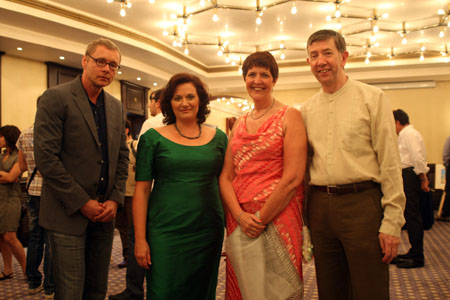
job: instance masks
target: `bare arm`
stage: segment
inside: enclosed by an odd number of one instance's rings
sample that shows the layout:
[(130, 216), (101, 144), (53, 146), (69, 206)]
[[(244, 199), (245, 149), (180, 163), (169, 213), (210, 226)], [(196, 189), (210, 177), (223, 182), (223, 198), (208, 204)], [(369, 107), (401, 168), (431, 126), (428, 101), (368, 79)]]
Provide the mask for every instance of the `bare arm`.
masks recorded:
[[(22, 150), (19, 150), (18, 153), (18, 161), (20, 169), (22, 172), (27, 171), (27, 164)], [(28, 175), (31, 176), (31, 174)]]
[(132, 203), (132, 210), (133, 220), (135, 232), (135, 256), (138, 263), (142, 268), (148, 269), (151, 264), (150, 248), (146, 239), (146, 229), (148, 205), (148, 201), (151, 191), (152, 181), (136, 181), (135, 189), (133, 198)]
[(301, 114), (298, 110), (291, 108), (286, 112), (284, 123), (285, 130), (283, 160), (283, 173), (281, 179), (263, 207), (260, 212), (260, 217), (263, 224), (269, 223), (285, 209), (294, 195), (299, 185), (303, 182), (306, 165), (307, 147), (306, 133)]
[(7, 183), (11, 183), (17, 181), (22, 172), (20, 169), (19, 164), (18, 162), (14, 163), (14, 164), (9, 172), (1, 171), (0, 174), (0, 183), (4, 183), (3, 184)]

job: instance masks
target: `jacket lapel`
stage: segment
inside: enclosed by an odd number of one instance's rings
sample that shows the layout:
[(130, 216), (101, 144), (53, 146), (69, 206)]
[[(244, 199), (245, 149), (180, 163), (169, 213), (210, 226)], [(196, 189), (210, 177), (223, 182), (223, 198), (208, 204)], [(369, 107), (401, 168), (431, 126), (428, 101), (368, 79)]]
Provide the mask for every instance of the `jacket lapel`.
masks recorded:
[(113, 153), (112, 152), (111, 146), (113, 145), (113, 140), (119, 138), (120, 140), (120, 136), (118, 137), (114, 137), (114, 131), (113, 129), (115, 124), (114, 123), (114, 119), (117, 123), (117, 119), (114, 118), (114, 103), (110, 103), (113, 101), (117, 101), (108, 94), (108, 93), (104, 92), (104, 101), (105, 109), (106, 121), (107, 133), (108, 151), (109, 153)]
[(76, 105), (79, 109), (83, 117), (86, 122), (91, 133), (94, 139), (99, 147), (100, 144), (97, 131), (95, 122), (90, 105), (89, 100), (81, 84), (81, 79), (79, 75), (74, 81), (73, 90), (72, 88), (73, 99)]

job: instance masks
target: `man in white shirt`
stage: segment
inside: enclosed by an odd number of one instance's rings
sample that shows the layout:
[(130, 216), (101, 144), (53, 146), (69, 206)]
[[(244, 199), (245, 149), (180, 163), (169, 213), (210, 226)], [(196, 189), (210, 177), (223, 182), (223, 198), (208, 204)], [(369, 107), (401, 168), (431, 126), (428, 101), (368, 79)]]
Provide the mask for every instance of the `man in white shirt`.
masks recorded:
[(400, 161), (392, 111), (385, 95), (380, 89), (349, 79), (344, 70), (348, 55), (345, 41), (339, 33), (332, 30), (320, 30), (309, 37), (307, 44), (308, 56), (307, 60), (314, 75), (323, 88), (302, 106), (302, 115), (307, 132), (309, 145), (312, 152), (309, 187), (311, 191), (307, 207), (308, 218), (314, 248), (316, 275), (320, 300), (389, 300), (389, 273), (388, 264), (397, 254), (401, 229), (404, 223), (403, 212), (405, 198), (402, 188)]
[(139, 134), (139, 140), (141, 135), (151, 128), (163, 127), (163, 118), (164, 118), (161, 112), (160, 102), (162, 97), (162, 88), (151, 93), (150, 98), (150, 100), (148, 105), (151, 117), (144, 121)]
[(422, 136), (413, 126), (409, 124), (409, 117), (403, 110), (398, 109), (393, 112), (398, 136), (398, 143), (401, 161), (403, 182), (406, 199), (405, 217), (409, 240), (411, 247), (407, 253), (399, 255), (394, 262), (400, 268), (416, 268), (424, 266), (423, 242), (424, 231), (423, 228), (423, 222), (420, 207), (420, 191), (429, 192), (429, 183), (426, 175), (429, 170), (427, 165), (425, 148)]
[(443, 163), (445, 167), (446, 171), (445, 197), (443, 208), (441, 216), (437, 219), (438, 221), (449, 222), (450, 222), (450, 136), (448, 136), (444, 145), (443, 152)]

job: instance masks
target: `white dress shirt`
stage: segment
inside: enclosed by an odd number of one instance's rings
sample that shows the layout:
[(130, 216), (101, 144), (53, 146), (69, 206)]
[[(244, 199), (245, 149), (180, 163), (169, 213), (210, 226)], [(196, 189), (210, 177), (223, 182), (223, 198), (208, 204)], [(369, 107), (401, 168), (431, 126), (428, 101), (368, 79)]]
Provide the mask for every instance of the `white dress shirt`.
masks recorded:
[(148, 130), (152, 128), (156, 128), (164, 126), (163, 121), (164, 117), (162, 113), (160, 113), (153, 117), (152, 116), (145, 120), (142, 126), (139, 135), (138, 140), (139, 142), (140, 137)]
[(408, 125), (399, 132), (398, 138), (398, 142), (402, 169), (406, 168), (413, 167), (413, 171), (418, 175), (422, 173), (425, 174), (429, 171), (429, 167), (427, 166), (425, 146), (421, 135), (412, 125)]

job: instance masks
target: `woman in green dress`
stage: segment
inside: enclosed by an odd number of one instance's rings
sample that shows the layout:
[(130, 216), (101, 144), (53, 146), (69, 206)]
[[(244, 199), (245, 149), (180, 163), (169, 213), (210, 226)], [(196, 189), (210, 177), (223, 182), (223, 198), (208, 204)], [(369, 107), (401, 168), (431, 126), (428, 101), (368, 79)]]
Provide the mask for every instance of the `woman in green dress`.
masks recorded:
[(0, 281), (12, 278), (12, 253), (21, 265), (24, 275), (25, 274), (26, 260), (24, 249), (16, 235), (19, 224), (21, 212), (21, 199), (20, 201), (21, 189), (17, 179), (22, 173), (19, 167), (18, 160), (18, 151), (16, 145), (17, 140), (20, 135), (20, 130), (15, 126), (8, 125), (0, 127), (0, 148), (4, 149), (0, 155), (0, 246), (2, 253), (4, 269), (0, 274)]
[(133, 201), (133, 216), (135, 231), (135, 255), (139, 265), (147, 270), (147, 300), (171, 300), (175, 299), (192, 300), (214, 300), (224, 232), (224, 219), (223, 210), (218, 190), (218, 179), (222, 166), (227, 143), (226, 135), (220, 130), (203, 125), (208, 113), (209, 95), (203, 83), (196, 76), (184, 73), (173, 75), (164, 89), (161, 105), (165, 126), (147, 131), (140, 139), (137, 152), (136, 183)]

